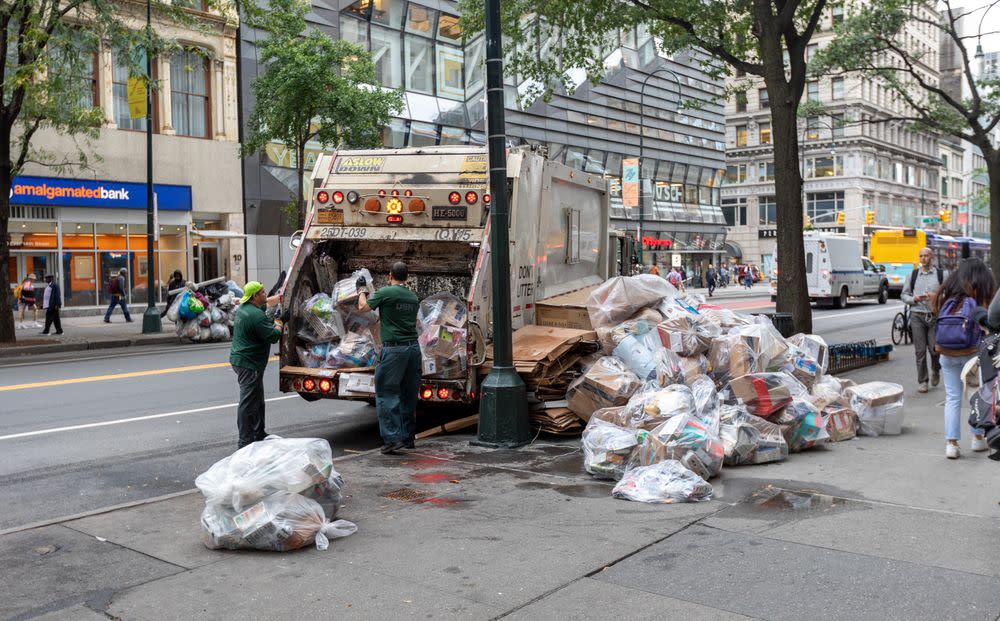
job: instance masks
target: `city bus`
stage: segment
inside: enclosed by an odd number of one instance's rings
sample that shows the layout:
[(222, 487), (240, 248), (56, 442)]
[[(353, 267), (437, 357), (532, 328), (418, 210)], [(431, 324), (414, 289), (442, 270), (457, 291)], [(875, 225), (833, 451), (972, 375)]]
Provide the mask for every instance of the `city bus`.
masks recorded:
[(901, 230), (881, 230), (871, 233), (869, 249), (871, 261), (884, 269), (887, 276), (891, 295), (898, 298), (910, 274), (917, 264), (920, 249), (926, 246), (934, 251), (936, 265), (947, 271), (954, 270), (963, 256), (977, 257), (988, 263), (990, 255), (990, 241), (968, 237), (956, 237), (929, 232), (919, 229), (905, 229)]

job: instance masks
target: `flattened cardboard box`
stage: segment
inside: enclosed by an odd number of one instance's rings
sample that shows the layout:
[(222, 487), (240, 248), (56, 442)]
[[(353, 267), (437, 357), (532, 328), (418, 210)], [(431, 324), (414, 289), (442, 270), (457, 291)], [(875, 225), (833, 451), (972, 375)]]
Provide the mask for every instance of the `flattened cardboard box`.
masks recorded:
[(535, 324), (541, 326), (589, 330), (593, 329), (586, 303), (590, 294), (598, 285), (552, 297), (536, 302), (535, 309)]

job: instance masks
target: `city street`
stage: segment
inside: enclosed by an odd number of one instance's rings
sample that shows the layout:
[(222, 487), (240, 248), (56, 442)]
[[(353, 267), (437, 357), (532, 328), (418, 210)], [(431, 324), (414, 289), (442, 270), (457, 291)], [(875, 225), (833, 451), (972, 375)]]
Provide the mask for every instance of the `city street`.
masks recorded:
[[(84, 352), (0, 360), (0, 503), (7, 508), (0, 516), (0, 530), (191, 489), (195, 476), (236, 447), (235, 403), (237, 396), (235, 377), (228, 364), (228, 345), (194, 345), (129, 349), (114, 353)], [(336, 455), (375, 448), (379, 443), (373, 407), (333, 399), (307, 403), (296, 395), (277, 391), (277, 364), (271, 361), (265, 381), (268, 430), (279, 435), (328, 438)], [(888, 338), (891, 318), (900, 308), (897, 300), (883, 306), (868, 301), (855, 303), (845, 310), (815, 309), (815, 331), (831, 343)], [(746, 313), (773, 309), (763, 286), (753, 292), (725, 291), (711, 301)], [(436, 416), (422, 419), (424, 429), (439, 423)]]

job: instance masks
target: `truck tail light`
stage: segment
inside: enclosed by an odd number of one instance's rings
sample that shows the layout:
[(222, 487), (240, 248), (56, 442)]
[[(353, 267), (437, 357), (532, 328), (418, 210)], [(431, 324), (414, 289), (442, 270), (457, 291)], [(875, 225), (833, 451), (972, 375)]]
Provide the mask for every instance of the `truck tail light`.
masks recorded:
[(460, 193), (456, 191), (452, 191), (448, 196), (449, 204), (456, 205), (460, 203), (462, 197), (461, 197)]
[(319, 191), (316, 195), (316, 201), (322, 204), (326, 204), (330, 199), (329, 193), (325, 191)]
[(359, 197), (358, 193), (354, 191), (349, 191), (346, 196), (349, 203), (354, 204), (358, 203)]
[(384, 189), (378, 191), (378, 196), (381, 198), (385, 198), (386, 196), (386, 192)]
[(413, 191), (411, 190), (405, 190), (404, 192), (404, 196), (407, 197), (412, 197), (413, 195)]
[(482, 195), (482, 200), (484, 204), (490, 204), (491, 202), (491, 195), (487, 193), (486, 193)]
[(332, 382), (328, 379), (322, 379), (319, 383), (319, 387), (321, 392), (325, 393), (329, 393), (332, 388)]
[(414, 198), (408, 203), (408, 208), (411, 213), (420, 213), (424, 212), (426, 208), (425, 204), (423, 200), (419, 198)]
[(379, 200), (375, 198), (368, 198), (364, 204), (364, 208), (367, 212), (372, 213), (378, 213), (381, 209), (381, 204)]
[(465, 194), (465, 201), (470, 205), (474, 204), (478, 201), (478, 197), (477, 193), (473, 191), (470, 191)]
[(464, 394), (460, 391), (457, 390), (452, 393), (452, 399), (457, 401), (462, 399)]
[(433, 398), (434, 392), (432, 388), (428, 386), (421, 387), (420, 398), (423, 400), (429, 400)]
[(441, 387), (437, 389), (436, 395), (439, 399), (443, 400), (447, 400), (452, 392), (446, 387)]
[(344, 198), (343, 192), (339, 191), (334, 191), (332, 196), (334, 204), (339, 204), (343, 202)]
[(308, 392), (313, 392), (316, 387), (316, 383), (314, 379), (310, 378), (306, 378), (302, 384), (303, 389)]

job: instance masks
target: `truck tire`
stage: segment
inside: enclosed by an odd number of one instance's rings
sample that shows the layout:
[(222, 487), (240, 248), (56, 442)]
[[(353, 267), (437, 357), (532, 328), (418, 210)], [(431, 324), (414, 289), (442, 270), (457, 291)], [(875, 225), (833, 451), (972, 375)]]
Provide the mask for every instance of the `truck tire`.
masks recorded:
[(833, 304), (834, 308), (839, 309), (846, 308), (847, 304), (848, 292), (847, 287), (842, 287), (839, 296), (833, 299)]
[(307, 393), (298, 393), (301, 398), (308, 402), (315, 402), (322, 398), (318, 395)]
[(880, 288), (878, 298), (878, 303), (883, 305), (886, 304), (889, 296), (888, 291), (888, 287), (883, 284)]

